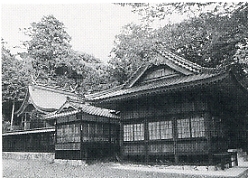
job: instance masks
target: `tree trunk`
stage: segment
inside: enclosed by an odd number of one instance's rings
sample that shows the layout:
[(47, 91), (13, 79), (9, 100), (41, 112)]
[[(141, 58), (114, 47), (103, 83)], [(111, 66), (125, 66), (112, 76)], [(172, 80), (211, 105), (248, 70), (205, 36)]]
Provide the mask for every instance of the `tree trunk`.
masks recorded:
[(15, 102), (13, 102), (12, 109), (11, 122), (10, 130), (13, 130), (13, 126), (14, 114), (15, 106)]

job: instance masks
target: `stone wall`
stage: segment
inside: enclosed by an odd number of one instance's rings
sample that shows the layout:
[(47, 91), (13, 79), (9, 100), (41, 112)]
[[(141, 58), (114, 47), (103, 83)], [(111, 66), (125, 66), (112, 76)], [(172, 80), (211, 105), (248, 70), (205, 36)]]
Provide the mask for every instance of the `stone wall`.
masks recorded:
[(27, 152), (2, 152), (2, 159), (16, 159), (33, 160), (42, 160), (52, 162), (54, 162), (55, 157), (55, 153), (43, 153)]

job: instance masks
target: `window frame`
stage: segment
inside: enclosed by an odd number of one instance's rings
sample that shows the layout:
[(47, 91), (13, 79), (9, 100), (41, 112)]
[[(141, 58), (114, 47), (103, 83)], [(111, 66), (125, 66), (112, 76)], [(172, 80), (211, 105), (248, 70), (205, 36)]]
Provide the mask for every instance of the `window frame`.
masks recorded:
[[(173, 139), (173, 121), (171, 120), (159, 120), (161, 121), (156, 121), (148, 122), (148, 128), (149, 140), (153, 141), (154, 140), (168, 140)], [(170, 133), (168, 135), (168, 129)], [(165, 126), (169, 126), (170, 127), (165, 127)]]
[[(206, 128), (205, 119), (203, 114), (193, 114), (188, 116), (184, 118), (176, 118), (176, 125), (175, 123), (176, 131), (176, 138), (179, 139), (197, 138), (202, 138), (206, 137)], [(182, 137), (179, 137), (179, 132), (178, 121), (182, 121), (180, 120), (185, 120), (189, 121), (187, 122), (188, 124), (187, 135)], [(199, 119), (199, 121), (196, 120)], [(183, 135), (183, 132), (182, 133)]]
[[(143, 123), (130, 123), (126, 124), (123, 124), (123, 142), (127, 142), (144, 141), (145, 139), (145, 124)], [(139, 131), (138, 132), (138, 127), (143, 128)]]

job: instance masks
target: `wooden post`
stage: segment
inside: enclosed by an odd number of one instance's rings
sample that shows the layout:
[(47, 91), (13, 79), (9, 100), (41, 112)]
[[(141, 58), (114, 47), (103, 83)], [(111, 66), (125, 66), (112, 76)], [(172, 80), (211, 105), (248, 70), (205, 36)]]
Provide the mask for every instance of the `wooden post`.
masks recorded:
[(122, 121), (120, 121), (120, 126), (119, 131), (120, 129), (119, 134), (119, 144), (120, 158), (123, 158), (123, 139), (124, 141), (123, 134), (123, 127), (124, 123), (123, 125)]
[(173, 118), (172, 122), (173, 124), (173, 141), (174, 147), (173, 145), (174, 149), (174, 155), (175, 163), (178, 164), (179, 162), (179, 158), (177, 152), (177, 125), (176, 118)]
[(56, 159), (56, 151), (55, 147), (56, 149), (57, 139), (57, 119), (55, 118), (54, 122), (55, 130), (53, 139), (55, 140), (53, 140), (54, 144), (55, 157)]
[(83, 152), (82, 148), (83, 150), (83, 144), (82, 146), (83, 140), (83, 127), (82, 123), (83, 125), (82, 120), (82, 112), (81, 110), (79, 114), (76, 114), (77, 120), (78, 118), (80, 125), (79, 123), (80, 127), (80, 150), (79, 154), (80, 152), (79, 158), (80, 156), (80, 160), (84, 159), (83, 158), (82, 150)]
[(13, 130), (13, 124), (14, 116), (15, 102), (13, 101), (12, 109), (11, 122), (10, 130)]
[(144, 137), (145, 147), (145, 161), (148, 166), (149, 160), (149, 155), (148, 146), (149, 142), (148, 144), (149, 140), (149, 135), (148, 130), (149, 132), (148, 123), (147, 119), (145, 119), (144, 122), (144, 128), (145, 126), (144, 130), (144, 134), (145, 138)]
[(213, 148), (211, 138), (212, 137), (211, 134), (212, 127), (213, 127), (211, 123), (212, 121), (212, 117), (210, 113), (208, 112), (204, 114), (204, 119), (205, 131), (205, 135), (207, 138), (207, 144), (209, 149), (208, 152), (208, 159), (209, 165), (212, 165), (213, 163), (213, 159), (212, 146)]

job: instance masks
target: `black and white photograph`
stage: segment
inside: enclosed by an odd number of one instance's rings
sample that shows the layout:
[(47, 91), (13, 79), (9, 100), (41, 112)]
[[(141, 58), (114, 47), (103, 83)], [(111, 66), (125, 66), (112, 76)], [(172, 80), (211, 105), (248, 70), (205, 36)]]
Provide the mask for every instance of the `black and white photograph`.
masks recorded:
[(7, 178), (182, 178), (248, 178), (248, 2), (161, 1), (147, 2), (87, 2), (63, 1), (54, 3), (50, 1), (10, 3), (1, 3), (1, 79), (2, 156), (2, 177)]

